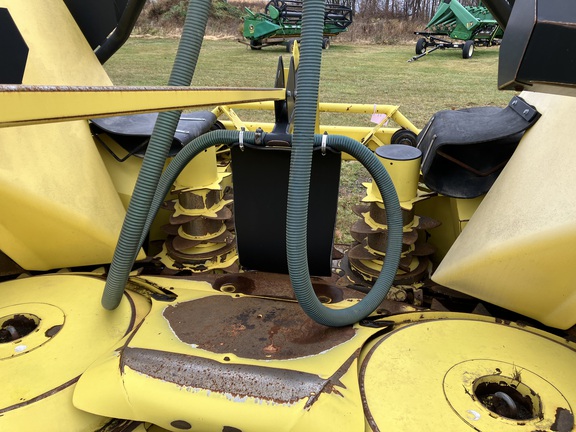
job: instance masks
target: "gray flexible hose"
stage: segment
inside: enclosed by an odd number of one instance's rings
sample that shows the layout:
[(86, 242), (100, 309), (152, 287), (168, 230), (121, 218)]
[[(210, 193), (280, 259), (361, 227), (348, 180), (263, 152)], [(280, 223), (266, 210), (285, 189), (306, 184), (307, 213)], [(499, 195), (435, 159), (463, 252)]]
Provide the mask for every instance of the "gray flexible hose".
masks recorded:
[[(293, 286), (296, 296), (304, 311), (315, 321), (328, 326), (343, 326), (357, 322), (372, 313), (385, 298), (395, 277), (401, 253), (402, 237), (402, 224), (401, 211), (394, 186), (384, 167), (373, 152), (358, 142), (345, 136), (329, 136), (315, 135), (312, 146), (320, 146), (325, 138), (327, 147), (348, 153), (362, 163), (374, 179), (384, 200), (388, 226), (388, 236), (386, 254), (383, 268), (377, 281), (366, 297), (360, 302), (346, 309), (337, 310), (328, 308), (321, 304), (315, 294), (309, 277), (306, 258), (304, 260), (304, 280)], [(179, 174), (192, 158), (213, 145), (220, 144), (230, 144), (238, 142), (239, 131), (217, 130), (203, 135), (195, 139), (177, 154), (167, 167), (160, 179), (140, 241), (142, 243), (148, 230), (168, 192)], [(255, 133), (245, 131), (243, 137), (245, 144), (254, 144)], [(302, 253), (306, 257), (306, 249)]]
[[(371, 292), (364, 300), (353, 307), (341, 310), (330, 309), (322, 305), (314, 293), (310, 279), (307, 258), (307, 215), (312, 157), (320, 75), (324, 17), (325, 0), (308, 0), (303, 3), (301, 48), (296, 90), (297, 94), (294, 115), (294, 131), (291, 157), (286, 229), (288, 266), (291, 282), (296, 296), (304, 311), (317, 322), (329, 326), (343, 326), (351, 324), (365, 317), (375, 309), (383, 298)], [(385, 287), (385, 282), (379, 283), (380, 279), (386, 279), (390, 284), (385, 290), (387, 292), (393, 279), (390, 269), (394, 267), (394, 275), (398, 264), (400, 255), (402, 223), (400, 210), (396, 193), (388, 190), (390, 179), (382, 166), (383, 173), (380, 177), (389, 181), (380, 180), (379, 188), (388, 188), (383, 193), (388, 193), (386, 205), (391, 231), (388, 238), (388, 247), (397, 244), (398, 248), (388, 251), (382, 273), (386, 270), (386, 278), (381, 278), (377, 281), (378, 287)], [(371, 165), (376, 158), (372, 154)], [(341, 140), (344, 147), (347, 140)], [(376, 171), (376, 165), (371, 167)]]
[[(401, 214), (395, 190), (384, 168), (372, 152), (360, 144), (346, 137), (331, 136), (327, 140), (333, 147), (350, 154), (364, 164), (375, 180), (384, 199), (389, 226), (387, 254), (381, 274), (370, 293), (359, 303), (350, 308), (339, 310), (330, 309), (322, 305), (313, 291), (307, 266), (306, 224), (313, 144), (321, 145), (322, 136), (314, 137), (314, 132), (318, 92), (324, 8), (324, 0), (306, 0), (303, 7), (303, 23), (302, 43), (297, 90), (298, 95), (295, 111), (295, 124), (288, 196), (287, 231), (288, 266), (293, 287), (297, 298), (306, 313), (317, 322), (331, 326), (344, 326), (358, 321), (373, 312), (386, 295), (396, 273), (400, 255), (402, 232)], [(162, 202), (179, 173), (195, 155), (214, 144), (228, 144), (238, 140), (239, 131), (215, 131), (198, 138), (183, 149), (174, 159), (164, 173), (160, 175), (180, 114), (179, 112), (170, 112), (159, 116), (133, 196), (109, 273), (102, 301), (103, 306), (107, 309), (115, 309), (120, 302), (129, 273), (144, 238)], [(205, 19), (202, 26), (189, 25), (199, 14), (189, 10), (173, 73), (176, 81), (189, 74), (191, 80), (205, 27)], [(183, 53), (190, 48), (196, 55), (190, 64), (185, 61), (186, 54), (181, 54), (181, 46)], [(254, 133), (245, 133), (246, 143), (254, 142)], [(195, 29), (200, 41), (191, 34)], [(167, 144), (164, 149), (155, 142)], [(185, 36), (192, 42), (183, 43)]]
[[(119, 306), (133, 263), (139, 251), (140, 238), (156, 187), (167, 157), (180, 116), (181, 111), (170, 111), (159, 114), (151, 137), (120, 234), (106, 282), (102, 299), (102, 306), (107, 309), (112, 310)], [(172, 71), (168, 82), (168, 86), (189, 86), (194, 73), (202, 44), (211, 3), (207, 0), (190, 1), (182, 34)]]
[[(179, 174), (194, 157), (214, 145), (228, 145), (238, 143), (240, 132), (232, 130), (215, 130), (202, 135), (195, 139), (183, 148), (172, 160), (168, 165), (159, 180), (157, 190), (152, 200), (149, 213), (140, 238), (140, 246), (142, 245), (157, 213)], [(255, 132), (243, 132), (243, 141), (249, 144), (254, 144), (255, 136)]]
[[(329, 136), (326, 143), (332, 148), (349, 154), (362, 163), (373, 178), (383, 198), (386, 212), (388, 231), (386, 254), (383, 267), (376, 282), (367, 295), (359, 303), (347, 308), (337, 310), (325, 307), (318, 299), (313, 290), (308, 269), (306, 255), (306, 249), (300, 250), (301, 244), (290, 244), (287, 248), (289, 260), (302, 255), (303, 259), (299, 259), (298, 268), (292, 267), (291, 279), (296, 298), (307, 315), (320, 324), (337, 327), (353, 324), (370, 315), (380, 304), (385, 298), (395, 278), (401, 255), (403, 228), (401, 210), (395, 188), (385, 168), (371, 150), (356, 141), (344, 136)], [(306, 239), (306, 228), (298, 225), (291, 227), (291, 231)], [(316, 135), (315, 140), (315, 145), (321, 144), (322, 136)]]

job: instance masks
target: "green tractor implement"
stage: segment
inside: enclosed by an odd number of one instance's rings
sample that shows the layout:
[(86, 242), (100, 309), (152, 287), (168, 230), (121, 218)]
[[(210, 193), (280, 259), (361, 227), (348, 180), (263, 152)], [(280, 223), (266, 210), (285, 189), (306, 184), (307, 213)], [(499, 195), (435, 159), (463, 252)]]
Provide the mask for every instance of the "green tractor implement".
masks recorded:
[[(256, 13), (245, 7), (247, 15), (243, 16), (243, 36), (245, 40), (240, 42), (247, 44), (254, 50), (259, 50), (263, 47), (277, 45), (285, 45), (287, 52), (292, 52), (294, 42), (300, 38), (302, 17), (302, 0), (271, 0), (267, 4), (263, 13)], [(346, 31), (353, 21), (353, 13), (351, 7), (344, 2), (326, 2), (326, 8), (324, 18), (323, 39), (322, 48), (327, 49), (330, 44), (330, 38)]]
[(408, 61), (414, 61), (438, 49), (455, 48), (461, 49), (463, 59), (472, 58), (475, 46), (490, 46), (499, 45), (504, 31), (485, 6), (463, 6), (456, 0), (443, 0), (435, 14), (426, 26), (426, 32), (415, 32), (416, 35), (423, 36), (416, 43), (416, 55)]

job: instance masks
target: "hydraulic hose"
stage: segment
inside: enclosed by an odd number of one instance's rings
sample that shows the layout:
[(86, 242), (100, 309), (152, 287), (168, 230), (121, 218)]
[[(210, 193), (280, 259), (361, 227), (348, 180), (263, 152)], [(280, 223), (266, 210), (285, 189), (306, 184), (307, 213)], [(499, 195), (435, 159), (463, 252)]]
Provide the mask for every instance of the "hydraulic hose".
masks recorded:
[[(232, 130), (215, 130), (202, 135), (195, 139), (183, 148), (172, 160), (161, 175), (156, 192), (152, 200), (149, 213), (140, 238), (140, 247), (143, 243), (147, 233), (157, 213), (179, 174), (194, 157), (203, 151), (215, 145), (228, 145), (238, 143), (240, 132)], [(254, 144), (255, 140), (255, 132), (243, 132), (243, 141), (249, 144)]]
[[(157, 184), (166, 160), (180, 116), (181, 111), (170, 111), (159, 114), (150, 140), (120, 234), (108, 275), (102, 299), (102, 304), (105, 309), (114, 310), (120, 303), (130, 271), (138, 253), (140, 244), (140, 238)], [(207, 0), (190, 1), (182, 34), (168, 84), (170, 86), (189, 86), (195, 70), (204, 35), (211, 2)]]
[[(349, 325), (365, 317), (374, 310), (384, 297), (371, 293), (354, 307), (341, 310), (330, 309), (322, 305), (314, 293), (310, 279), (307, 258), (307, 215), (314, 134), (320, 76), (325, 0), (307, 0), (303, 4), (301, 48), (296, 89), (297, 94), (294, 115), (294, 132), (292, 144), (287, 214), (287, 253), (289, 274), (296, 297), (304, 311), (317, 322), (329, 326), (342, 326)], [(383, 279), (390, 283), (385, 291), (387, 292), (393, 280), (390, 268), (395, 272), (399, 261), (402, 229), (401, 215), (396, 193), (388, 190), (389, 181), (381, 180), (378, 188), (386, 188), (383, 193), (388, 193), (388, 198), (385, 202), (391, 230), (388, 239), (388, 247), (395, 245), (399, 247), (388, 251), (382, 273), (386, 270), (386, 278), (379, 277), (378, 287), (385, 286)], [(373, 160), (377, 158), (372, 154), (372, 169), (377, 170)], [(384, 172), (381, 177), (389, 179), (382, 166)], [(344, 146), (349, 141), (341, 140)]]
[(103, 64), (110, 59), (113, 54), (124, 44), (129, 37), (132, 30), (147, 0), (128, 0), (115, 29), (95, 51), (95, 54), (101, 64)]
[[(374, 311), (385, 298), (395, 278), (400, 259), (402, 246), (403, 226), (401, 210), (395, 188), (385, 168), (371, 150), (356, 141), (344, 136), (329, 136), (326, 143), (332, 148), (349, 154), (363, 164), (373, 178), (383, 198), (386, 212), (388, 235), (384, 264), (377, 280), (366, 297), (353, 306), (337, 310), (326, 307), (320, 302), (315, 294), (311, 283), (306, 260), (306, 249), (302, 250), (297, 249), (304, 246), (300, 243), (287, 246), (290, 267), (290, 258), (303, 256), (305, 259), (299, 259), (298, 268), (291, 267), (294, 272), (291, 276), (293, 288), (297, 299), (306, 314), (319, 323), (328, 326), (338, 327), (352, 324), (366, 317)], [(296, 225), (291, 227), (291, 232), (295, 232), (306, 241), (306, 227)], [(319, 145), (323, 137), (316, 134), (315, 145)]]
[[(303, 7), (303, 22), (310, 23), (303, 25), (297, 96), (288, 196), (287, 227), (287, 248), (289, 272), (296, 297), (306, 313), (317, 322), (330, 326), (345, 326), (356, 322), (373, 312), (385, 297), (393, 281), (399, 261), (401, 248), (402, 226), (400, 208), (394, 187), (385, 169), (372, 152), (361, 144), (346, 137), (337, 136), (323, 137), (314, 135), (319, 79), (324, 7), (324, 0), (306, 0)], [(308, 197), (313, 146), (321, 145), (323, 140), (334, 149), (344, 151), (363, 163), (374, 179), (384, 199), (388, 223), (388, 240), (386, 258), (379, 278), (369, 294), (355, 306), (340, 310), (331, 309), (322, 305), (315, 295), (308, 270), (306, 241)], [(170, 112), (159, 115), (141, 172), (139, 176), (110, 270), (102, 300), (103, 306), (108, 309), (115, 309), (120, 302), (129, 273), (140, 247), (161, 204), (180, 172), (195, 155), (214, 144), (230, 144), (238, 141), (240, 132), (223, 130), (211, 132), (196, 139), (178, 153), (163, 173), (161, 172), (181, 112)], [(197, 12), (188, 12), (184, 31), (169, 85), (189, 85), (194, 70), (204, 31), (208, 9), (202, 19)], [(245, 143), (254, 143), (254, 133), (244, 132)], [(189, 64), (185, 60), (186, 54), (181, 54), (191, 49), (193, 59)], [(194, 19), (188, 17), (201, 18), (202, 25), (190, 24)], [(182, 83), (182, 76), (189, 76), (187, 84)]]
[[(321, 146), (324, 139), (327, 147), (348, 153), (362, 163), (374, 179), (384, 200), (388, 226), (388, 235), (386, 255), (383, 268), (377, 281), (365, 298), (355, 305), (345, 309), (337, 310), (328, 308), (321, 304), (314, 292), (309, 277), (306, 258), (304, 260), (306, 277), (297, 285), (293, 285), (296, 297), (305, 312), (316, 321), (327, 326), (343, 326), (357, 322), (372, 313), (385, 298), (394, 279), (400, 258), (402, 239), (402, 224), (401, 211), (394, 186), (384, 167), (372, 151), (356, 141), (347, 137), (333, 135), (329, 136), (315, 135), (311, 147)], [(239, 141), (239, 131), (217, 130), (198, 137), (180, 151), (172, 160), (160, 178), (140, 240), (140, 245), (144, 241), (146, 233), (150, 227), (161, 205), (177, 177), (192, 158), (213, 145), (220, 144), (231, 144)], [(254, 144), (255, 134), (251, 132), (244, 132), (243, 141), (247, 144)], [(306, 249), (300, 253), (306, 257)]]

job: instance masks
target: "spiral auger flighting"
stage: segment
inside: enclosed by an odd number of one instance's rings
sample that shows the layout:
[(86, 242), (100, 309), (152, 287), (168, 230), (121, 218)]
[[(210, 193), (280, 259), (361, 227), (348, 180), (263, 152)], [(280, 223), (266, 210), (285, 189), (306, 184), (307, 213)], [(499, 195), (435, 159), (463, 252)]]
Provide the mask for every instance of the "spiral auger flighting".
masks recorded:
[[(430, 198), (432, 194), (418, 188), (419, 172), (421, 152), (414, 147), (396, 144), (377, 148), (376, 154), (387, 169), (396, 187), (400, 201), (403, 227), (402, 248), (400, 263), (394, 282), (394, 286), (419, 284), (429, 276), (430, 264), (430, 257), (435, 251), (434, 246), (427, 242), (427, 230), (440, 226), (440, 222), (429, 217), (417, 215), (414, 207), (415, 203)], [(388, 229), (384, 202), (372, 182), (362, 184), (366, 187), (366, 196), (362, 199), (363, 203), (355, 206), (352, 211), (360, 218), (351, 226), (351, 234), (356, 243), (346, 252), (345, 261), (346, 278), (352, 283), (369, 288), (377, 278), (385, 260)]]
[[(218, 171), (216, 167), (214, 148), (201, 154), (198, 161), (192, 160), (193, 167), (188, 166), (178, 178), (172, 191), (176, 198), (167, 200), (163, 207), (172, 212), (169, 218), (169, 223), (162, 227), (168, 236), (159, 257), (165, 268), (164, 272), (172, 273), (186, 270), (195, 273), (211, 271), (237, 271), (237, 252), (233, 227), (232, 200), (222, 183), (229, 174)], [(201, 168), (206, 174), (199, 179), (198, 173)], [(193, 177), (187, 174), (187, 170), (195, 173)]]

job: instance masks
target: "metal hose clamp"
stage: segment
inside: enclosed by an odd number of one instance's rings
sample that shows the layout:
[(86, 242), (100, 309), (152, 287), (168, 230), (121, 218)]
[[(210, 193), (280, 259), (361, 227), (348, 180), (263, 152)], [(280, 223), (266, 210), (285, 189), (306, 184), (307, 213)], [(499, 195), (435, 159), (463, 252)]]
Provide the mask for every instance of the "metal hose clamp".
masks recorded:
[(328, 135), (325, 131), (322, 137), (321, 148), (321, 153), (324, 157), (326, 155), (327, 141), (327, 139)]
[(241, 129), (239, 133), (239, 146), (242, 152), (243, 150), (244, 152), (244, 135), (245, 127), (241, 127)]

